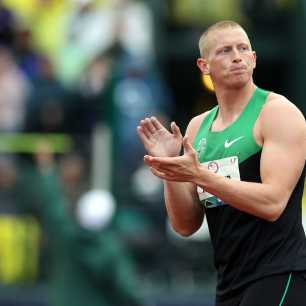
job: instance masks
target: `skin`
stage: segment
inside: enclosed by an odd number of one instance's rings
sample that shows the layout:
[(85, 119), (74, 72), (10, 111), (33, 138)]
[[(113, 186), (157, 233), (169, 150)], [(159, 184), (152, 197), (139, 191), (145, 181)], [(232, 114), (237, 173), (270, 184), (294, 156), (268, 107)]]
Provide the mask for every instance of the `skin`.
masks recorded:
[[(306, 125), (304, 117), (294, 105), (284, 97), (271, 92), (254, 126), (253, 133), (255, 140), (262, 148), (260, 171), (262, 183), (258, 183), (230, 180), (210, 171), (198, 161), (196, 152), (191, 144), (206, 113), (201, 114), (190, 121), (184, 139), (176, 124), (172, 122), (170, 132), (154, 117), (143, 119), (136, 130), (148, 153), (144, 158), (145, 163), (149, 166), (153, 174), (162, 179), (164, 183), (165, 203), (172, 226), (181, 235), (188, 236), (194, 233), (201, 226), (204, 216), (204, 210), (200, 204), (196, 190), (197, 185), (237, 209), (268, 221), (273, 222), (277, 220), (284, 210), (301, 174), (305, 164), (306, 148)], [(248, 102), (256, 87), (252, 79), (253, 71), (256, 65), (256, 54), (252, 50), (247, 34), (239, 27), (212, 31), (209, 36), (209, 51), (204, 58), (197, 59), (197, 64), (202, 73), (211, 75), (219, 106), (219, 113), (212, 126), (212, 131), (222, 131), (237, 119)], [(179, 156), (182, 144), (184, 149), (184, 154)]]

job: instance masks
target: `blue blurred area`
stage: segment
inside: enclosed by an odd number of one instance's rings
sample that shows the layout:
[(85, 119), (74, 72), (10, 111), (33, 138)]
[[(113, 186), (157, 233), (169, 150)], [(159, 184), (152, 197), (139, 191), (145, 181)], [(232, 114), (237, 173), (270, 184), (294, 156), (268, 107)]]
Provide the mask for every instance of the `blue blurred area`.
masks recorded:
[[(168, 226), (163, 200), (162, 185), (143, 164), (144, 150), (136, 133), (138, 121), (147, 116), (156, 116), (168, 126), (174, 119), (183, 131), (192, 116), (209, 108), (216, 103), (214, 95), (204, 88), (195, 62), (198, 56), (197, 43), (203, 30), (214, 21), (230, 18), (242, 23), (248, 32), (259, 57), (254, 79), (259, 86), (285, 95), (305, 113), (306, 109), (304, 84), (306, 67), (305, 53), (306, 49), (306, 8), (303, 0), (270, 1), (266, 0), (219, 0), (215, 2), (199, 0), (146, 1), (134, 0), (66, 0), (1, 0), (0, 6), (0, 305), (40, 306), (67, 305), (54, 302), (54, 295), (69, 289), (79, 301), (83, 298), (87, 305), (118, 305), (115, 301), (116, 287), (126, 298), (135, 289), (141, 305), (164, 306), (213, 306), (215, 278), (211, 246), (205, 228), (199, 238), (184, 239), (174, 234)], [(96, 188), (107, 189), (115, 199), (117, 208), (110, 225), (116, 234), (113, 244), (100, 238), (107, 235), (108, 228), (84, 229), (80, 223), (79, 206), (81, 197)], [(56, 173), (59, 187), (52, 192), (60, 201), (50, 195), (49, 202), (62, 205), (66, 213), (59, 219), (48, 217), (34, 205), (42, 189), (39, 184), (51, 169)], [(29, 168), (41, 171), (41, 180), (24, 179), (24, 174)], [(121, 255), (128, 258), (127, 266), (113, 248), (117, 242), (125, 246)], [(60, 232), (60, 224), (66, 224), (71, 234), (69, 243), (63, 243), (66, 231)], [(130, 291), (123, 284), (130, 284), (135, 277), (139, 285)], [(78, 280), (67, 283), (69, 273), (78, 273)], [(89, 224), (99, 221), (96, 215), (88, 213)], [(102, 265), (103, 255), (113, 259)], [(31, 189), (31, 200), (24, 196)], [(71, 242), (78, 252), (70, 251)], [(75, 301), (71, 300), (70, 306), (80, 305)], [(95, 295), (94, 299), (87, 298), (90, 292)], [(59, 136), (62, 141), (56, 141), (53, 136)], [(106, 275), (107, 281), (98, 281)]]

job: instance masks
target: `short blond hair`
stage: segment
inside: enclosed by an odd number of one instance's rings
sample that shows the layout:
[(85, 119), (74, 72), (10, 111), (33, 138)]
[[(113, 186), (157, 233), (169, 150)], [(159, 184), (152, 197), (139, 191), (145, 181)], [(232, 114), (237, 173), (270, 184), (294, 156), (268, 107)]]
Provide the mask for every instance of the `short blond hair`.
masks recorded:
[(204, 58), (204, 57), (208, 52), (209, 50), (208, 35), (217, 30), (231, 29), (236, 28), (240, 28), (244, 31), (245, 31), (241, 25), (234, 21), (230, 20), (225, 20), (216, 23), (207, 28), (207, 29), (201, 36), (199, 42), (199, 46), (201, 57)]

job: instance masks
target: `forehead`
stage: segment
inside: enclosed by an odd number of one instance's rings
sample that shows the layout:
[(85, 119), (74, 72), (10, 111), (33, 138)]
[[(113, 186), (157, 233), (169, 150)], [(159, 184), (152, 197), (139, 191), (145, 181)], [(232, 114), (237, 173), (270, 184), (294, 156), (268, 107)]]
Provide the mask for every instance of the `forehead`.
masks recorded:
[(250, 45), (250, 42), (248, 37), (246, 33), (243, 29), (239, 27), (234, 27), (236, 28), (217, 29), (213, 31), (207, 36), (207, 40), (209, 47), (210, 51), (226, 45), (232, 45), (236, 44), (245, 43)]

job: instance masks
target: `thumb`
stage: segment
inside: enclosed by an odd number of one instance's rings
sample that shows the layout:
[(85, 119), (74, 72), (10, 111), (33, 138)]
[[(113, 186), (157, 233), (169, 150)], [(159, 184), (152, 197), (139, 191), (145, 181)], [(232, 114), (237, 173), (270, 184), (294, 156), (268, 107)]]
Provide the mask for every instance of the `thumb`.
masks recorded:
[(182, 135), (180, 129), (176, 124), (174, 121), (171, 123), (171, 130), (174, 136), (177, 137), (182, 138)]
[(188, 136), (185, 136), (183, 139), (183, 143), (184, 153), (190, 153), (194, 151), (194, 150), (188, 138)]

